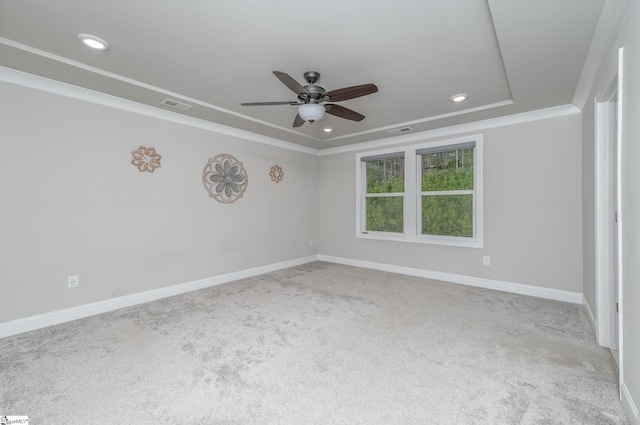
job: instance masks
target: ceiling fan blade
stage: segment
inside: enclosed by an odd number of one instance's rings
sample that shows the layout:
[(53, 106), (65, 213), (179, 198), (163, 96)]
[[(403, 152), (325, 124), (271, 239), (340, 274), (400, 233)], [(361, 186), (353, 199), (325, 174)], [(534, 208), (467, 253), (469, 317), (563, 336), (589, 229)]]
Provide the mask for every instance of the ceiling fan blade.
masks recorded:
[(355, 121), (361, 121), (366, 117), (350, 109), (344, 107), (340, 105), (332, 104), (325, 105), (325, 109), (327, 113), (338, 117)]
[(305, 122), (304, 119), (301, 118), (299, 114), (297, 114), (295, 118), (293, 123), (293, 127), (298, 127), (302, 126)]
[(298, 95), (308, 94), (307, 90), (294, 79), (286, 73), (278, 71), (273, 71), (273, 74), (284, 84), (290, 89)]
[(241, 106), (258, 106), (277, 105), (298, 105), (299, 103), (300, 102), (288, 101), (274, 101), (272, 102), (259, 102), (245, 103), (241, 103)]
[(334, 102), (342, 101), (359, 97), (378, 92), (378, 88), (373, 84), (364, 84), (333, 90), (325, 93), (325, 97), (329, 97), (329, 101)]

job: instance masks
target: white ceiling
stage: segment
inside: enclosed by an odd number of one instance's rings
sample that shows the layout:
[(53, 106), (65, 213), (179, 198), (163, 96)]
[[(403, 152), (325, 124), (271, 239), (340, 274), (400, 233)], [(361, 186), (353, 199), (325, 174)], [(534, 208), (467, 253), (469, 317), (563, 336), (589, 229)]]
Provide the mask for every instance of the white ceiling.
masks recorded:
[[(310, 147), (321, 149), (390, 137), (388, 130), (409, 126), (414, 132), (567, 104), (572, 101), (602, 7), (605, 0), (324, 0), (315, 4), (290, 0), (135, 0), (88, 1), (84, 0), (0, 0), (0, 65), (170, 110), (159, 102), (169, 97), (196, 106), (192, 110), (180, 113)], [(304, 85), (303, 72), (313, 70), (321, 73), (319, 85), (328, 90), (374, 82), (380, 92), (339, 103), (366, 116), (360, 123), (327, 115), (320, 121), (292, 129), (296, 106), (242, 107), (241, 102), (294, 101), (297, 97), (271, 73), (275, 70), (285, 72)], [(104, 52), (91, 51), (78, 41), (77, 33), (91, 33), (110, 42), (110, 49)], [(459, 105), (450, 101), (451, 95), (468, 92), (470, 98)], [(334, 129), (329, 135), (321, 130), (326, 125)]]

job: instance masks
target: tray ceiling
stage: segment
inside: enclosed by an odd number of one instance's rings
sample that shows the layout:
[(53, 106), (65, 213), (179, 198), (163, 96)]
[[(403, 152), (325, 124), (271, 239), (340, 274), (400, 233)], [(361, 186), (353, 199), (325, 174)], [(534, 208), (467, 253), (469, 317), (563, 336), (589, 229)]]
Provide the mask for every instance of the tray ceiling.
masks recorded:
[[(0, 65), (179, 113), (309, 147), (321, 149), (394, 136), (388, 131), (408, 126), (415, 132), (572, 103), (604, 0), (447, 0), (350, 1), (326, 0), (309, 9), (294, 0), (263, 1), (257, 0), (205, 2), (196, 0), (173, 1), (157, 0), (90, 2), (79, 0), (25, 0), (0, 2)], [(378, 93), (339, 103), (366, 116), (360, 123), (327, 115), (316, 123), (292, 129), (296, 106), (242, 107), (240, 102), (295, 101), (297, 96), (272, 75), (273, 70), (285, 72), (304, 85), (303, 72), (318, 71), (322, 76), (318, 84), (328, 90), (366, 83), (377, 84)], [(78, 33), (90, 33), (109, 41), (110, 48), (103, 52), (89, 50), (76, 38)], [(180, 111), (160, 103), (169, 98), (195, 106), (191, 110)], [(460, 103), (450, 102), (451, 95), (467, 92), (469, 99)], [(333, 127), (332, 133), (324, 133), (323, 127)]]

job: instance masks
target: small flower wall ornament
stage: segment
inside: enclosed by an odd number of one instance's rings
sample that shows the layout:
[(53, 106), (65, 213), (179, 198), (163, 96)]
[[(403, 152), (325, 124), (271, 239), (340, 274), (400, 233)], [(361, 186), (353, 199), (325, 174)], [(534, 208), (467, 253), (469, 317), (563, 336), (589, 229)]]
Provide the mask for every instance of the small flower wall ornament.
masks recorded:
[(279, 183), (283, 179), (284, 173), (282, 168), (276, 164), (272, 167), (270, 172), (271, 180), (275, 182), (275, 183)]
[(137, 167), (140, 172), (148, 172), (153, 173), (155, 169), (160, 167), (161, 155), (156, 153), (155, 148), (151, 147), (147, 148), (141, 145), (136, 151), (132, 151), (131, 153), (133, 157), (131, 164)]
[(230, 154), (221, 154), (209, 159), (209, 160), (203, 171), (203, 183), (210, 196), (222, 203), (228, 204), (234, 202), (242, 197), (248, 184), (248, 177), (242, 163)]

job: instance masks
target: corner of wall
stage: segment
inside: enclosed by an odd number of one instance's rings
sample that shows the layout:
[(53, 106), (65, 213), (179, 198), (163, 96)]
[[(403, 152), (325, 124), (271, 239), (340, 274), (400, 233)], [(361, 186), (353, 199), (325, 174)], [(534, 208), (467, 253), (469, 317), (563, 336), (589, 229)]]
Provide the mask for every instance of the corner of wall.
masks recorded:
[(597, 335), (597, 328), (595, 316), (588, 303), (583, 293), (582, 300), (582, 302), (583, 308), (585, 312), (589, 323), (591, 327), (594, 334), (595, 335)]

